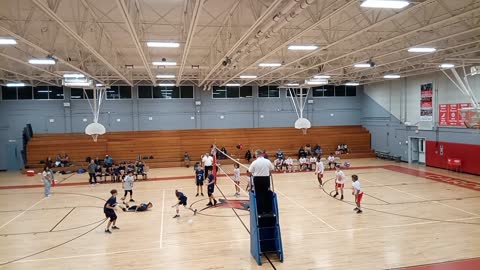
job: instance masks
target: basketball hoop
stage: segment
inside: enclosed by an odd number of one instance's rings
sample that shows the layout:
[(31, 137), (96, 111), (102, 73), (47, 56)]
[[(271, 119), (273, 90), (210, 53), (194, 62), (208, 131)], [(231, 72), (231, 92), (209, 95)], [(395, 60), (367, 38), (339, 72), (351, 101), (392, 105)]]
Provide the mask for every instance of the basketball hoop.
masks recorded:
[[(309, 128), (311, 128), (311, 124), (309, 120), (303, 117), (303, 112), (307, 101), (307, 97), (310, 90), (310, 87), (298, 86), (300, 87), (295, 88), (285, 87), (289, 93), (294, 108), (298, 118), (295, 122), (294, 127), (297, 129), (301, 129), (303, 134), (306, 135)], [(298, 89), (301, 91), (298, 93), (291, 90), (296, 90), (294, 89)], [(306, 90), (306, 92), (303, 91)]]
[(86, 97), (92, 111), (94, 117), (93, 119), (93, 123), (90, 123), (85, 129), (85, 134), (92, 136), (94, 142), (97, 142), (98, 136), (106, 133), (106, 129), (102, 124), (98, 123), (101, 104), (103, 99), (105, 96), (106, 87), (95, 87), (91, 90), (93, 90), (93, 97), (92, 101), (89, 99), (85, 89), (84, 88), (84, 93)]

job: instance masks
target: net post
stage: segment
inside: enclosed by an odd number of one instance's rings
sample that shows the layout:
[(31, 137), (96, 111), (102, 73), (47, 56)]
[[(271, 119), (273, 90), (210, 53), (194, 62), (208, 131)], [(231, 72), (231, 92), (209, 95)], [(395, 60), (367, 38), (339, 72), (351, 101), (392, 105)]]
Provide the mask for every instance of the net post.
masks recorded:
[(214, 176), (214, 182), (216, 185), (217, 181), (217, 165), (216, 150), (213, 155), (213, 166), (214, 164), (212, 172)]

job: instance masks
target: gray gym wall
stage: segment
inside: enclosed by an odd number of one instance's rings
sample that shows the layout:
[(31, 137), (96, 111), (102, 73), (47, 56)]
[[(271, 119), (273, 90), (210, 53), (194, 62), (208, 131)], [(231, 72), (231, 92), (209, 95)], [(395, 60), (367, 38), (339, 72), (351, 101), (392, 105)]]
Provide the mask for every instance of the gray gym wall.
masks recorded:
[[(99, 122), (105, 125), (107, 131), (200, 129), (231, 128), (282, 127), (293, 127), (297, 116), (293, 108), (290, 98), (286, 96), (286, 90), (281, 90), (279, 98), (257, 98), (257, 86), (253, 86), (253, 98), (231, 99), (212, 99), (212, 92), (195, 89), (193, 99), (137, 99), (137, 87), (132, 88), (132, 99), (124, 100), (106, 100), (102, 105), (100, 118)], [(70, 100), (70, 89), (64, 88), (65, 100), (6, 100), (0, 101), (0, 112), (2, 116), (0, 120), (0, 139), (3, 144), (16, 144), (19, 151), (22, 147), (22, 131), (27, 123), (32, 124), (33, 133), (83, 133), (86, 126), (92, 122), (92, 113), (86, 100)], [(304, 114), (311, 122), (313, 126), (332, 125), (360, 125), (361, 100), (362, 92), (359, 87), (356, 97), (336, 97), (312, 98), (310, 94), (308, 99), (313, 100), (312, 104), (307, 103)], [(0, 169), (7, 167), (6, 156), (0, 155)], [(64, 102), (69, 102), (71, 107), (64, 107)], [(194, 101), (201, 101), (201, 105), (196, 106)]]

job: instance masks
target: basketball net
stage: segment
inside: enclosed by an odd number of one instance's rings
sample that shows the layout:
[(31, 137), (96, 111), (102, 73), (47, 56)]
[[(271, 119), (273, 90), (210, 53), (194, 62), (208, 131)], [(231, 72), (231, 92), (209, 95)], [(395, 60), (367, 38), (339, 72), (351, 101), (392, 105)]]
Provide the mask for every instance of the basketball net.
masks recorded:
[(478, 75), (480, 72), (480, 68), (475, 66), (471, 68), (471, 72), (467, 73), (464, 65), (463, 67), (462, 65), (464, 77), (462, 78), (458, 73), (455, 68), (448, 69), (452, 72), (453, 78), (448, 74), (446, 70), (442, 69), (442, 71), (449, 79), (463, 94), (469, 98), (473, 106), (469, 108), (464, 108), (460, 109), (460, 113), (464, 119), (464, 123), (467, 128), (471, 128), (480, 129), (480, 106), (478, 100), (475, 95), (469, 83), (468, 77), (471, 76)]

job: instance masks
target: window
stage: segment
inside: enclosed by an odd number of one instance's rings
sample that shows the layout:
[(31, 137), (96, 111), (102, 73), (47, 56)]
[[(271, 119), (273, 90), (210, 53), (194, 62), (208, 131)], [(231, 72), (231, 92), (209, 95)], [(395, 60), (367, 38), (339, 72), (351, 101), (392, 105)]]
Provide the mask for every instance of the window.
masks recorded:
[(334, 92), (335, 86), (333, 85), (325, 85), (324, 88), (325, 89), (324, 94), (325, 97), (331, 97), (335, 96), (335, 90)]
[(341, 86), (335, 86), (335, 96), (339, 97), (341, 96), (345, 96), (345, 91), (346, 93), (345, 86), (343, 85), (339, 85)]
[(152, 86), (138, 86), (138, 98), (149, 98), (151, 99), (153, 97), (152, 92)]
[[(33, 92), (33, 90), (31, 86), (27, 86), (23, 87), (19, 87), (17, 88), (18, 94), (18, 99), (21, 100), (32, 100), (33, 98), (32, 90)], [(63, 94), (63, 91), (62, 92)]]
[(271, 85), (269, 86), (260, 86), (258, 89), (258, 97), (265, 97), (272, 98), (276, 97), (276, 98), (280, 97), (278, 86)]
[(10, 87), (2, 86), (2, 99), (5, 100), (16, 100), (17, 98), (17, 89), (15, 88)]
[[(49, 99), (64, 99), (64, 96), (63, 87), (50, 86), (49, 89)], [(19, 91), (19, 95), (20, 97), (20, 93)]]
[(292, 95), (289, 93), (292, 93), (294, 97), (301, 97), (299, 96), (306, 97), (307, 95), (308, 89), (292, 88), (294, 89), (290, 88), (286, 90), (287, 94), (287, 97), (289, 97)]
[(356, 86), (346, 86), (346, 96), (356, 96)]
[(34, 99), (41, 100), (48, 100), (49, 92), (50, 91), (48, 86), (36, 86), (38, 87), (34, 87), (33, 90)]
[(106, 91), (106, 99), (131, 99), (132, 96), (131, 91), (131, 87), (129, 86), (111, 86), (109, 90), (108, 88)]
[(318, 87), (313, 87), (312, 90), (312, 97), (323, 97), (326, 90), (324, 86), (320, 86)]
[(183, 86), (179, 87), (173, 86), (148, 86), (142, 85), (144, 86), (138, 86), (138, 98), (144, 99), (159, 98), (166, 99), (193, 98), (193, 86)]
[(224, 87), (218, 86), (214, 86), (212, 92), (212, 97), (216, 99), (219, 98), (251, 98), (252, 96), (252, 87), (250, 86), (241, 86), (243, 87), (233, 86)]
[(79, 88), (71, 88), (71, 99), (84, 99), (84, 94), (83, 89)]

